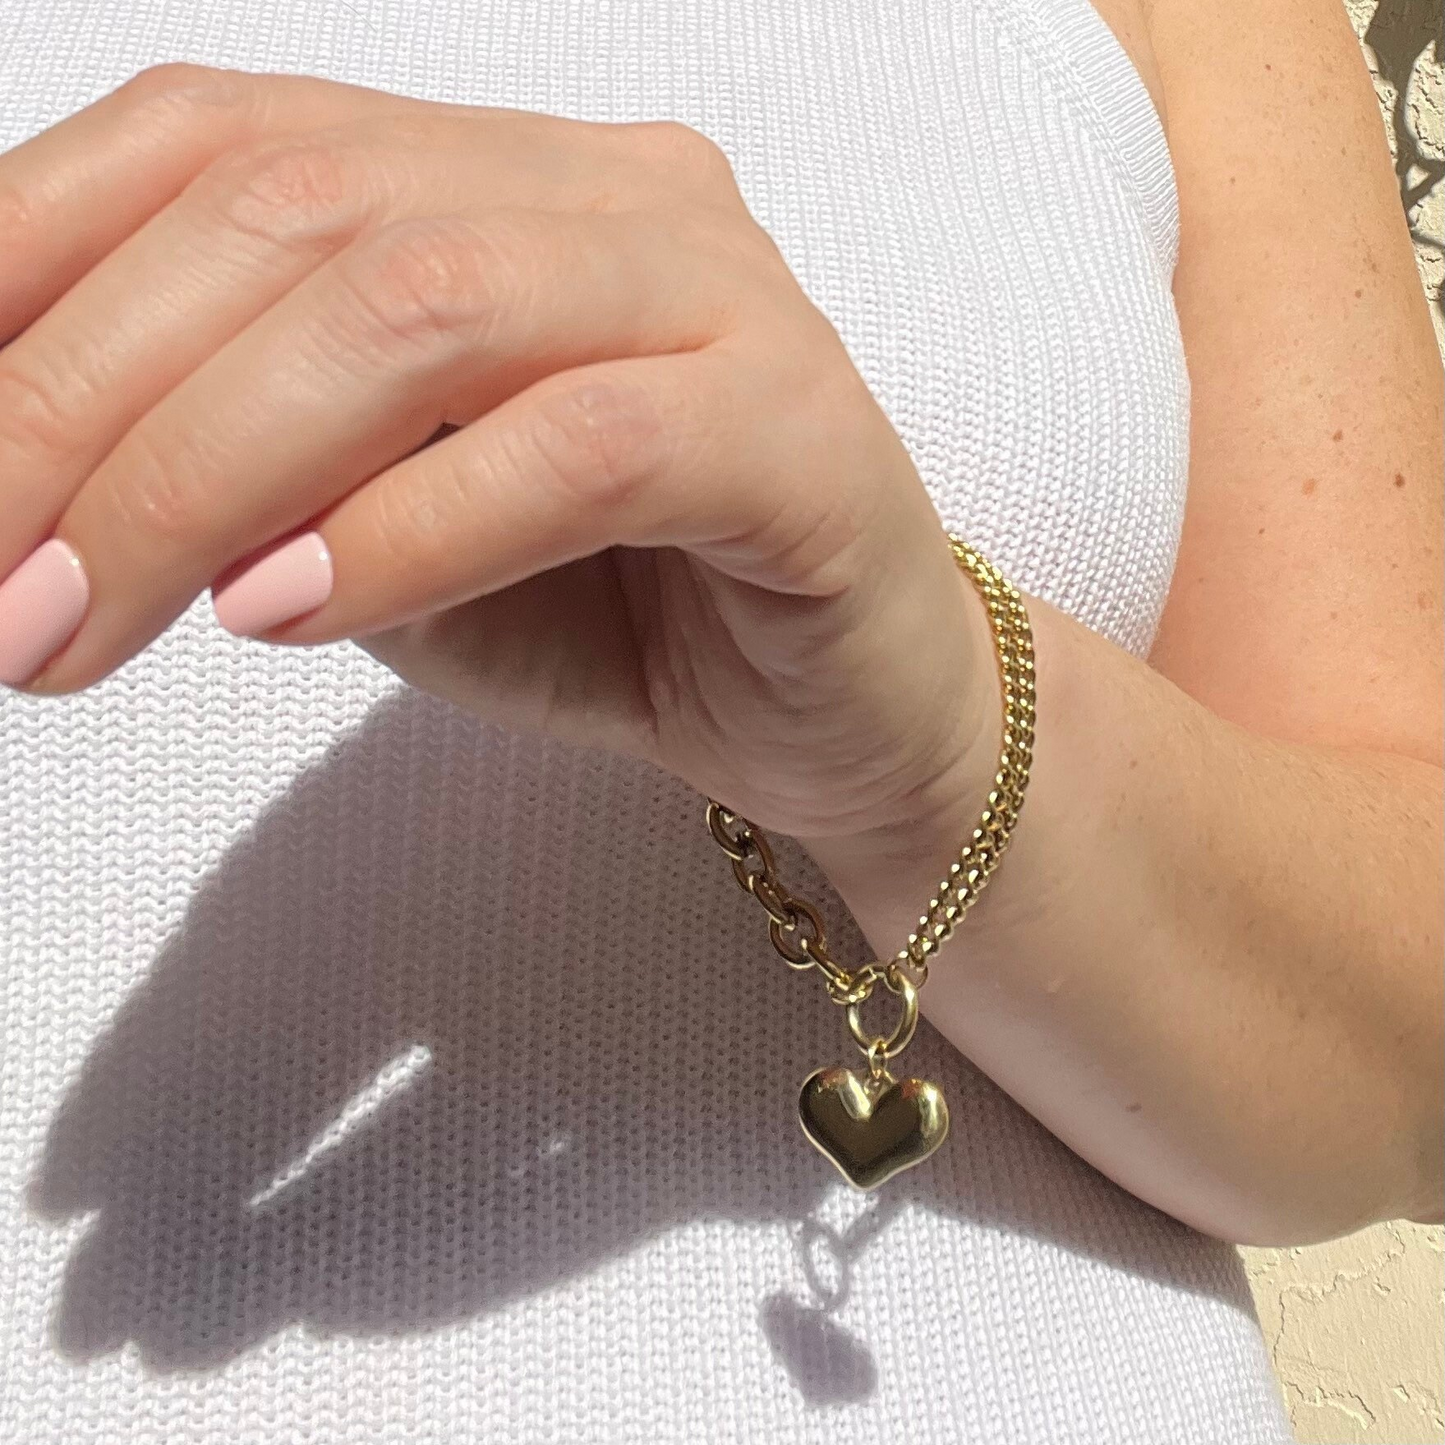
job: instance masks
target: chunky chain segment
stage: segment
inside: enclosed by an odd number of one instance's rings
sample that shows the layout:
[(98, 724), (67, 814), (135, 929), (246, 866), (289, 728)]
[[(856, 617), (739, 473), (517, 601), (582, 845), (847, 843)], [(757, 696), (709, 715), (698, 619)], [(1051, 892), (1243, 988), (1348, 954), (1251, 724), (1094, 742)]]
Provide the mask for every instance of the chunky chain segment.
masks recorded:
[[(927, 979), (930, 960), (975, 904), (1006, 850), (1021, 809), (1031, 767), (1035, 714), (1035, 675), (1032, 631), (1021, 595), (988, 560), (951, 532), (946, 534), (956, 562), (974, 583), (987, 609), (996, 650), (1002, 694), (1003, 727), (999, 765), (979, 821), (939, 884), (905, 945), (886, 964), (878, 959), (851, 972), (830, 955), (820, 914), (814, 905), (791, 894), (778, 878), (770, 846), (754, 824), (709, 798), (706, 815), (710, 834), (729, 857), (739, 886), (757, 898), (769, 915), (769, 933), (775, 949), (794, 970), (818, 969), (832, 1000), (849, 1008), (850, 1029), (875, 1070), (907, 1043), (915, 993)], [(857, 1011), (879, 981), (904, 1000), (905, 1017), (889, 1039), (870, 1039), (860, 1031)]]

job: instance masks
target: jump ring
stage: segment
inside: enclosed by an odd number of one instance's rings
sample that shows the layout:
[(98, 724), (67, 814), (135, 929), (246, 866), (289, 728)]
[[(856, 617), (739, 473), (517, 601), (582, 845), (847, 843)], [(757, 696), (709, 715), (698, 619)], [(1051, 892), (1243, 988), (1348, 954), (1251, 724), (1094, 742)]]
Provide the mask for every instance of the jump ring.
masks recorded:
[(917, 992), (913, 985), (900, 974), (901, 988), (896, 990), (901, 1002), (901, 1013), (898, 1023), (891, 1033), (885, 1036), (871, 1035), (863, 1029), (859, 1003), (850, 1004), (847, 1009), (848, 1028), (857, 1046), (871, 1057), (875, 1047), (881, 1037), (881, 1053), (884, 1059), (892, 1058), (902, 1051), (912, 1039), (918, 1019)]

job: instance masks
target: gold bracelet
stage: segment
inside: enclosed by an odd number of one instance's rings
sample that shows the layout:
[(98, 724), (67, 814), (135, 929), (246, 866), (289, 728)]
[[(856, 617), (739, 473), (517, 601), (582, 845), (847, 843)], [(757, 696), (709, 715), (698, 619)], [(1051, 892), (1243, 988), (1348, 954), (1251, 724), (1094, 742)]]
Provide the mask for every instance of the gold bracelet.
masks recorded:
[[(869, 1190), (930, 1156), (946, 1138), (949, 1121), (947, 1102), (937, 1084), (914, 1078), (894, 1079), (886, 1065), (908, 1045), (917, 1026), (917, 992), (927, 980), (930, 960), (976, 902), (1005, 851), (1022, 806), (1031, 763), (1035, 708), (1033, 636), (1021, 595), (989, 561), (951, 532), (946, 534), (956, 561), (976, 586), (988, 610), (1002, 690), (1003, 730), (999, 767), (981, 817), (904, 946), (886, 963), (877, 959), (850, 973), (829, 954), (817, 907), (790, 894), (778, 881), (771, 848), (754, 824), (709, 798), (705, 817), (712, 836), (731, 860), (736, 881), (767, 909), (771, 942), (790, 968), (819, 970), (831, 1000), (846, 1008), (849, 1033), (868, 1061), (866, 1076), (844, 1067), (825, 1067), (811, 1073), (802, 1086), (798, 1109), (802, 1132), (856, 1189)], [(861, 1007), (879, 982), (900, 1001), (900, 1017), (890, 1033), (870, 1036), (861, 1023)]]

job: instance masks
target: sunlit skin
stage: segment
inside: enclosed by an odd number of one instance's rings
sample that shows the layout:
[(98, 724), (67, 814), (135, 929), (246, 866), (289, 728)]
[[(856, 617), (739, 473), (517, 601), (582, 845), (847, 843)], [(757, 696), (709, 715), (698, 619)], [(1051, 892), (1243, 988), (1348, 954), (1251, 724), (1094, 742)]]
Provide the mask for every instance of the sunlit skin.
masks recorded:
[[(417, 101), (321, 80), (169, 66), (153, 70), (0, 158), (0, 578), (57, 538), (86, 577), (80, 622), (20, 688), (69, 695), (104, 679), (214, 585), (242, 620), (247, 568), (290, 537), (314, 592), (300, 617), (259, 629), (277, 646), (355, 638), (403, 678), (501, 724), (638, 755), (810, 851), (881, 956), (896, 952), (977, 816), (998, 755), (998, 692), (986, 619), (902, 441), (739, 193), (726, 155), (700, 133), (667, 121), (616, 125)], [(1013, 850), (919, 998), (924, 1016), (1079, 1153), (1138, 1196), (1202, 1230), (1242, 1242), (1305, 1242), (1387, 1217), (1441, 1219), (1441, 380), (1374, 98), (1348, 24), (1334, 0), (1115, 3), (1102, 7), (1162, 110), (1179, 178), (1181, 247), (1175, 290), (1193, 388), (1191, 493), (1180, 561), (1155, 651), (1147, 664), (1032, 598), (1040, 710), (1033, 780)]]

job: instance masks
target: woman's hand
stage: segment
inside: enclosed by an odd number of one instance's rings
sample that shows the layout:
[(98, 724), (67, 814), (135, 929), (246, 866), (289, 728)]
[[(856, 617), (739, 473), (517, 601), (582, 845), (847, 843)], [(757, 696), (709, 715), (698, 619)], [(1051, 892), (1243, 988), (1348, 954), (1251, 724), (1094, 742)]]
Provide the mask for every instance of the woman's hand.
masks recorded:
[(0, 160), (0, 509), (0, 678), (38, 693), (66, 693), (93, 683), (137, 653), (211, 585), (223, 624), (280, 643), (321, 643), (355, 636), (406, 679), (496, 721), (645, 756), (767, 826), (810, 839), (916, 839), (940, 873), (955, 846), (923, 825), (977, 808), (991, 770), (985, 738), (995, 701), (988, 636), (909, 455), (826, 321), (747, 209), (722, 150), (676, 122), (597, 124), (513, 110), (430, 104), (321, 80), (169, 66), (152, 70)]
[[(880, 956), (897, 949), (974, 818), (991, 773), (998, 701), (986, 623), (908, 455), (828, 325), (753, 221), (716, 146), (678, 124), (598, 125), (512, 111), (434, 106), (312, 80), (169, 68), (153, 72), (0, 160), (0, 385), (0, 577), (0, 675), (46, 693), (84, 688), (140, 649), (219, 577), (221, 620), (280, 642), (358, 637), (405, 676), (492, 719), (641, 755), (810, 850)], [(1027, 806), (1008, 859), (919, 1004), (944, 1035), (1070, 1146), (1127, 1189), (1194, 1226), (1246, 1242), (1307, 1242), (1394, 1215), (1440, 1219), (1440, 1093), (1439, 376), (1368, 81), (1346, 19), (1330, 7), (1329, 31), (1237, 1), (1154, 7), (1183, 219), (1177, 289), (1197, 435), (1181, 566), (1152, 668), (1042, 601), (1031, 606), (1039, 671), (1038, 729)], [(1296, 226), (1272, 179), (1285, 171), (1314, 216), (1314, 292), (1294, 285)], [(1402, 427), (1382, 398), (1421, 398)]]

